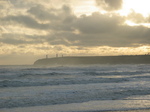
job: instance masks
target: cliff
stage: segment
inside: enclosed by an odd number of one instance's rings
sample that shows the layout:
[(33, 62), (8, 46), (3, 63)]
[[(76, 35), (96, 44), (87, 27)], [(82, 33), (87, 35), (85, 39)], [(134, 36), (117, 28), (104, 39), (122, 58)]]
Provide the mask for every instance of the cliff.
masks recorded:
[(81, 65), (90, 64), (150, 64), (150, 55), (128, 55), (130, 56), (126, 55), (128, 56), (92, 56), (76, 57), (64, 57), (50, 58), (40, 59), (34, 62), (34, 65), (74, 65), (83, 64)]

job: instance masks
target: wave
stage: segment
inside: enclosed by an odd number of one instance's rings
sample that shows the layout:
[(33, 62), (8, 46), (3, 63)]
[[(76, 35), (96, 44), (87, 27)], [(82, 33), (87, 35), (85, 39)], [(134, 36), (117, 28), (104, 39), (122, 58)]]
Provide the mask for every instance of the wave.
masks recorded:
[(112, 75), (110, 76), (119, 75), (126, 75), (124, 76), (132, 75), (143, 74), (150, 73), (150, 71), (138, 71), (132, 72), (128, 72), (124, 71), (126, 72), (120, 71), (122, 72), (118, 71), (114, 71), (116, 72), (112, 71), (102, 72), (97, 71), (99, 72), (83, 72), (84, 75), (88, 75), (97, 76), (101, 76)]
[(150, 79), (150, 76), (148, 72), (140, 72), (142, 71), (136, 72), (83, 72), (79, 71), (74, 73), (68, 72), (61, 73), (57, 72), (51, 72), (45, 73), (41, 72), (41, 73), (34, 72), (30, 73), (28, 72), (20, 73), (20, 72), (14, 75), (0, 75), (0, 88), (13, 87), (23, 87), (35, 86), (39, 86), (58, 85), (65, 85), (82, 84), (107, 83), (122, 83), (127, 82), (134, 81), (138, 80), (143, 79), (147, 80)]
[(18, 78), (25, 77), (25, 78), (30, 77), (32, 76), (36, 78), (36, 76), (56, 76), (71, 75), (75, 75), (80, 76), (80, 77), (85, 75), (88, 76), (116, 76), (114, 75), (118, 76), (116, 75), (125, 76), (131, 76), (138, 75), (142, 74), (141, 75), (150, 73), (150, 71), (136, 71), (132, 72), (131, 70), (131, 72), (127, 71), (129, 72), (123, 71), (125, 72), (121, 71), (103, 71), (105, 72), (101, 71), (79, 71), (81, 70), (75, 71), (58, 71), (60, 70), (55, 71), (47, 70), (48, 71), (41, 69), (43, 70), (36, 71), (38, 70), (34, 71), (29, 71), (29, 68), (26, 72), (26, 69), (24, 72), (24, 70), (12, 72), (13, 71), (4, 71), (4, 72), (0, 74), (0, 78), (2, 79), (3, 78), (14, 79)]
[(52, 79), (54, 80), (48, 79), (50, 80), (46, 79), (48, 80), (39, 80), (41, 79), (37, 80), (38, 79), (33, 80), (33, 79), (29, 81), (23, 81), (19, 80), (21, 81), (17, 80), (19, 81), (13, 80), (4, 80), (0, 81), (0, 87), (20, 87), (35, 86), (40, 86), (55, 85), (66, 85), (81, 84), (90, 84), (94, 83), (92, 84), (97, 83), (119, 83), (119, 82), (121, 83), (129, 81), (129, 79), (127, 78), (75, 78), (77, 79), (71, 78), (64, 78), (60, 79), (54, 79), (56, 80)]
[(14, 79), (21, 78), (34, 77), (36, 78), (36, 76), (42, 76), (40, 77), (45, 76), (57, 76), (62, 75), (60, 76), (65, 75), (70, 75), (66, 73), (65, 73), (49, 72), (51, 73), (44, 73), (40, 72), (42, 73), (38, 72), (40, 73), (36, 72), (23, 72), (25, 73), (21, 72), (16, 72), (18, 73), (13, 73), (1, 74), (0, 77), (2, 79)]
[(25, 107), (51, 105), (68, 104), (75, 103), (79, 103), (98, 100), (100, 101), (104, 101), (108, 100), (112, 101), (125, 100), (131, 99), (135, 96), (137, 97), (141, 95), (145, 96), (146, 95), (150, 95), (149, 86), (150, 88), (149, 78), (150, 80), (150, 75), (149, 66), (144, 65), (137, 65), (133, 66), (125, 65), (120, 66), (120, 65), (114, 66), (104, 65), (106, 66), (82, 67), (61, 67), (33, 68), (29, 67), (23, 68), (25, 67), (16, 68), (0, 69), (0, 108), (6, 108)]
[[(135, 88), (127, 87), (125, 88), (123, 87), (128, 85), (128, 83), (122, 84), (118, 83), (120, 84), (98, 84), (78, 85), (70, 85), (66, 86), (64, 85), (52, 87), (53, 86), (39, 87), (32, 87), (20, 88), (16, 88), (9, 90), (5, 90), (9, 93), (5, 93), (8, 94), (2, 98), (0, 98), (0, 108), (5, 108), (24, 107), (36, 106), (49, 105), (66, 104), (73, 103), (78, 103), (91, 101), (98, 100), (102, 101), (103, 100), (128, 100), (128, 97), (136, 96), (141, 95), (149, 95), (150, 93), (149, 88), (141, 88), (140, 90), (138, 86), (135, 86)], [(17, 93), (15, 92), (14, 94), (14, 91), (17, 91)], [(12, 93), (10, 93), (11, 90)]]
[(0, 87), (4, 87), (2, 88), (7, 87), (23, 87), (36, 86), (40, 86), (53, 85), (58, 85), (62, 83), (56, 82), (31, 82), (33, 81), (27, 82), (18, 81), (4, 80), (4, 81), (0, 81)]
[(29, 73), (23, 73), (18, 75), (18, 77), (22, 77), (33, 76), (55, 76), (64, 75), (68, 75), (65, 73), (59, 73), (55, 72), (51, 72), (49, 73), (31, 73), (33, 74)]

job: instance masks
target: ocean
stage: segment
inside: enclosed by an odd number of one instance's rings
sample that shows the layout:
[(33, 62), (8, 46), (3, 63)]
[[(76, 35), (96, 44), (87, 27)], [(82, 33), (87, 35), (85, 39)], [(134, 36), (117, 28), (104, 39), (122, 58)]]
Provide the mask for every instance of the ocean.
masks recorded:
[(35, 66), (31, 65), (13, 66), (0, 66), (0, 112), (94, 112), (118, 110), (146, 109), (150, 109), (150, 64), (143, 64), (135, 65), (137, 64), (111, 65), (107, 64), (105, 65), (67, 66)]

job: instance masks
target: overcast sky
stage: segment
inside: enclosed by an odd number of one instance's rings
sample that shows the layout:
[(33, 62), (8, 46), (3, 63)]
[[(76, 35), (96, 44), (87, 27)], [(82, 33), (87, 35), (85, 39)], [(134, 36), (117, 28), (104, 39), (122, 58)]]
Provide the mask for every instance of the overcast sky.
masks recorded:
[(149, 3), (150, 5), (150, 0), (0, 0), (0, 61), (0, 65), (19, 64), (33, 64), (35, 60), (41, 58), (45, 58), (45, 55), (49, 54), (49, 57), (53, 57), (57, 54), (67, 56), (83, 56), (87, 55), (89, 56), (114, 55), (118, 55), (145, 54), (149, 53), (150, 45), (150, 10)]

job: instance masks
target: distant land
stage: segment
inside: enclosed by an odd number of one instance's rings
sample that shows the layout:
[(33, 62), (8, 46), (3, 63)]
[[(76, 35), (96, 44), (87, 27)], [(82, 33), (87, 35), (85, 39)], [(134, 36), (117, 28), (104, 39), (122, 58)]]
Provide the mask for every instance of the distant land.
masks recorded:
[(72, 56), (60, 57), (48, 58), (40, 59), (34, 62), (34, 65), (83, 65), (100, 64), (150, 64), (150, 55), (124, 55), (122, 56)]

